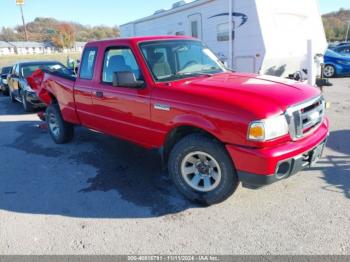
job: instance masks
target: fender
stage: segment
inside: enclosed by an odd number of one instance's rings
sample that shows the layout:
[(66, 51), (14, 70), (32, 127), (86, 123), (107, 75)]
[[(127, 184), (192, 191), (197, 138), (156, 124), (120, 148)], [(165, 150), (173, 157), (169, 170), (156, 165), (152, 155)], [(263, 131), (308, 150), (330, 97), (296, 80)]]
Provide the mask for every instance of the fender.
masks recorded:
[(188, 126), (201, 129), (209, 133), (213, 136), (219, 139), (221, 133), (219, 128), (213, 123), (209, 120), (204, 117), (198, 115), (194, 115), (187, 114), (183, 115), (179, 115), (174, 118), (170, 124), (171, 127), (168, 133), (168, 134), (173, 130), (179, 127), (184, 126)]

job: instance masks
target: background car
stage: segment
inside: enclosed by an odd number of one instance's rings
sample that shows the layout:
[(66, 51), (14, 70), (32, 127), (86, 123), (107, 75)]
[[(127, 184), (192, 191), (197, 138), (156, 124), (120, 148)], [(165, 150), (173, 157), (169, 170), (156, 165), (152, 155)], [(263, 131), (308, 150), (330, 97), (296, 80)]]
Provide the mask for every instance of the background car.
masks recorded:
[(325, 68), (324, 69), (324, 76), (328, 78), (333, 78), (331, 77), (339, 76), (350, 75), (350, 55), (346, 55), (338, 53), (332, 50), (328, 49), (324, 57)]
[(59, 70), (64, 71), (68, 70), (64, 65), (59, 62), (55, 61), (33, 61), (31, 62), (26, 62), (18, 63), (13, 66), (12, 71), (7, 80), (9, 87), (9, 94), (12, 101), (13, 102), (19, 101), (18, 102), (22, 103), (23, 107), (26, 112), (30, 112), (34, 109), (40, 108), (44, 108), (45, 104), (38, 98), (36, 94), (28, 84), (27, 79), (32, 73), (38, 69), (45, 69), (59, 71)]
[(3, 93), (4, 95), (8, 95), (9, 93), (9, 89), (8, 85), (7, 80), (8, 75), (11, 73), (12, 69), (12, 67), (3, 67), (0, 74), (0, 89)]

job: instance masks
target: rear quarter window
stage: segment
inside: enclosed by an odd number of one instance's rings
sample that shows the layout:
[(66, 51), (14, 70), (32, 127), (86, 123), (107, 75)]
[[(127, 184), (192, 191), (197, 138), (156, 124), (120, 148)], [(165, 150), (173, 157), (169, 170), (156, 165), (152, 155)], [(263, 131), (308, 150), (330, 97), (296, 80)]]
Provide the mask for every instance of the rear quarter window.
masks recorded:
[(80, 78), (82, 79), (91, 80), (93, 79), (94, 71), (94, 67), (96, 62), (97, 52), (98, 49), (95, 47), (89, 47), (85, 48), (82, 58), (80, 69)]

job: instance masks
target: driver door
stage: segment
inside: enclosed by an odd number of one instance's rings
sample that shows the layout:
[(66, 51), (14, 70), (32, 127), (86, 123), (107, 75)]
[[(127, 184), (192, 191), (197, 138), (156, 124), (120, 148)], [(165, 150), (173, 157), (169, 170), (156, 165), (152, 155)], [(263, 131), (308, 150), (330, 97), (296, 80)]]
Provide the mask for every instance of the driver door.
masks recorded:
[(95, 85), (92, 95), (92, 100), (96, 122), (96, 127), (101, 131), (133, 142), (147, 147), (150, 146), (153, 139), (157, 134), (151, 127), (150, 120), (150, 87), (145, 83), (144, 87), (140, 88), (119, 86), (113, 86), (113, 72), (132, 72), (137, 80), (144, 80), (140, 68), (131, 48), (124, 46), (120, 47), (107, 47), (104, 53), (104, 58), (101, 70), (100, 82)]

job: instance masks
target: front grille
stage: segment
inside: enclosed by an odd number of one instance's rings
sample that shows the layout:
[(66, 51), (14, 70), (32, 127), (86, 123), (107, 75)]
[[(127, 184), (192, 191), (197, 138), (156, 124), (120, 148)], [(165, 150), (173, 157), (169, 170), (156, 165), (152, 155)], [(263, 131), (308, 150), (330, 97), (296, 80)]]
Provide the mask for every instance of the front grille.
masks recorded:
[(290, 135), (293, 140), (297, 140), (309, 134), (322, 123), (325, 113), (325, 101), (323, 97), (318, 97), (318, 98), (310, 100), (287, 109), (286, 116), (288, 122)]

